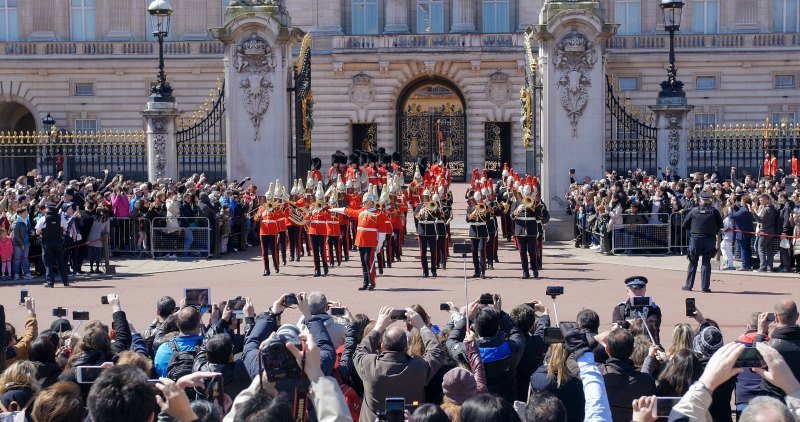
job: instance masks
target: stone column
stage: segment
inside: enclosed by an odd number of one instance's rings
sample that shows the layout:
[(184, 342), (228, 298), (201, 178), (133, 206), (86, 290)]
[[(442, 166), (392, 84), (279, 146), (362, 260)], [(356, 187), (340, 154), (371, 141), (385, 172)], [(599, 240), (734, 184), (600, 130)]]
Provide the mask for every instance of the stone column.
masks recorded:
[(342, 4), (341, 0), (317, 0), (315, 6), (317, 9), (317, 19), (316, 26), (313, 31), (314, 35), (320, 34), (321, 35), (339, 35), (343, 34), (341, 25), (342, 15)]
[(687, 177), (687, 164), (688, 156), (687, 152), (688, 134), (688, 113), (695, 107), (687, 104), (683, 97), (683, 104), (672, 105), (660, 104), (648, 107), (655, 113), (658, 131), (657, 140), (657, 166), (665, 169), (670, 168), (672, 173), (683, 177)]
[(385, 19), (386, 23), (384, 33), (389, 34), (402, 34), (409, 33), (408, 16), (408, 0), (387, 0), (385, 4)]
[(472, 33), (476, 32), (475, 13), (475, 0), (453, 0), (452, 5), (452, 18), (453, 22), (451, 28), (451, 33)]
[(174, 102), (151, 102), (147, 103), (146, 109), (142, 113), (146, 121), (147, 151), (147, 159), (148, 179), (153, 181), (160, 178), (167, 178), (178, 179), (176, 126), (175, 122), (179, 113)]

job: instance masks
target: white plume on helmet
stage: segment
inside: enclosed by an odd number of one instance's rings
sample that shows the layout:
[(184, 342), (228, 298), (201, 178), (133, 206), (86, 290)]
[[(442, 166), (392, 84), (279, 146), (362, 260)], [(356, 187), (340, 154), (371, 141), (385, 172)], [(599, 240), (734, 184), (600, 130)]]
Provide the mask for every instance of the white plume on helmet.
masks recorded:
[(475, 191), (473, 195), (473, 199), (476, 201), (480, 201), (482, 198), (481, 192), (479, 191)]
[(315, 195), (316, 200), (320, 200), (324, 199), (324, 194), (322, 184), (322, 182), (321, 181), (317, 183), (317, 187)]
[(265, 194), (266, 199), (268, 200), (272, 199), (273, 195), (272, 190), (273, 192), (273, 183), (270, 183)]

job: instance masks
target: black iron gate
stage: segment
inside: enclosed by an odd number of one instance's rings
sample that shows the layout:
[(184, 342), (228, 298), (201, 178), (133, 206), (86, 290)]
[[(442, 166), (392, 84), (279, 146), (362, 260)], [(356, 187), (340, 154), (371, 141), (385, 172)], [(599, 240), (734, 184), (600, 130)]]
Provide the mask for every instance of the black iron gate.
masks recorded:
[(415, 164), (420, 157), (425, 157), (430, 164), (438, 162), (440, 157), (444, 157), (453, 181), (464, 181), (466, 174), (466, 117), (461, 109), (449, 104), (437, 109), (423, 109), (416, 105), (409, 106), (407, 110), (398, 117), (399, 141), (398, 149), (402, 155), (404, 174), (407, 179), (413, 177)]
[(511, 136), (511, 122), (486, 122), (484, 126), (485, 154), (485, 167), (490, 177), (496, 180), (502, 175), (503, 165), (510, 162)]
[(615, 94), (611, 78), (607, 76), (606, 115), (605, 166), (607, 171), (615, 170), (621, 175), (640, 169), (645, 171), (649, 174), (657, 174), (657, 129), (654, 125), (653, 119), (637, 111), (632, 113), (626, 109), (626, 104), (620, 102), (619, 96)]
[(219, 81), (216, 89), (202, 107), (191, 115), (182, 117), (180, 123), (181, 128), (176, 134), (178, 169), (179, 178), (190, 177), (194, 174), (205, 174), (207, 180), (212, 182), (227, 179), (226, 152), (226, 136), (224, 124), (225, 103), (224, 82)]
[(290, 172), (292, 178), (304, 178), (310, 168), (312, 143), (311, 132), (313, 128), (313, 93), (311, 87), (311, 36), (309, 32), (304, 36), (301, 46), (299, 55), (294, 67), (294, 89), (293, 87), (295, 114), (294, 112), (295, 128), (294, 157), (295, 161), (294, 172)]

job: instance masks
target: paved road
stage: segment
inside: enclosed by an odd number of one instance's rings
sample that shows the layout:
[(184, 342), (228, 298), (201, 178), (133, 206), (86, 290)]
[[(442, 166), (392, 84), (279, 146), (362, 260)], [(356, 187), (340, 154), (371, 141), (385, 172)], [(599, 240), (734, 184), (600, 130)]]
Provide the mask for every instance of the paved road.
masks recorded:
[[(357, 258), (331, 270), (329, 277), (312, 278), (311, 260), (307, 256), (299, 263), (290, 263), (277, 274), (261, 277), (261, 264), (255, 250), (248, 251), (250, 260), (224, 266), (81, 281), (68, 288), (45, 289), (39, 285), (27, 286), (36, 300), (43, 328), (51, 322), (50, 309), (57, 306), (90, 311), (92, 318), (110, 321), (110, 308), (100, 304), (100, 296), (111, 292), (120, 294), (123, 308), (136, 328), (142, 330), (155, 314), (155, 302), (162, 294), (181, 298), (185, 287), (210, 287), (212, 301), (222, 301), (238, 295), (251, 297), (259, 311), (267, 308), (279, 295), (289, 292), (323, 290), (331, 300), (343, 302), (354, 312), (362, 312), (372, 316), (384, 305), (402, 307), (417, 303), (422, 304), (438, 324), (446, 323), (446, 314), (438, 310), (440, 301), (464, 302), (464, 267), (460, 258), (451, 260), (447, 270), (441, 270), (437, 279), (422, 279), (414, 238), (408, 240), (403, 261), (378, 278), (376, 291), (357, 291), (360, 282), (360, 267)], [(471, 300), (484, 292), (499, 293), (504, 299), (504, 309), (508, 310), (517, 304), (535, 299), (544, 300), (552, 310), (551, 299), (543, 297), (546, 285), (564, 285), (566, 294), (558, 299), (558, 313), (562, 320), (574, 320), (577, 311), (587, 307), (597, 310), (604, 326), (608, 325), (613, 305), (625, 298), (624, 278), (631, 275), (645, 275), (650, 281), (648, 292), (664, 310), (662, 340), (670, 340), (673, 325), (684, 320), (684, 292), (680, 288), (685, 272), (680, 271), (593, 262), (585, 254), (566, 243), (550, 244), (545, 247), (545, 267), (540, 280), (521, 280), (518, 256), (509, 244), (501, 243), (500, 262), (485, 280), (468, 279), (467, 286)], [(730, 340), (737, 336), (751, 311), (768, 310), (780, 299), (798, 295), (797, 277), (756, 277), (752, 274), (714, 273), (713, 294), (692, 293), (704, 315), (720, 322), (726, 339)], [(24, 320), (24, 311), (16, 306), (20, 286), (4, 286), (0, 288), (8, 318), (20, 331)], [(292, 310), (286, 322), (300, 315)], [(653, 264), (667, 258), (652, 257)], [(208, 261), (197, 262), (207, 265)]]

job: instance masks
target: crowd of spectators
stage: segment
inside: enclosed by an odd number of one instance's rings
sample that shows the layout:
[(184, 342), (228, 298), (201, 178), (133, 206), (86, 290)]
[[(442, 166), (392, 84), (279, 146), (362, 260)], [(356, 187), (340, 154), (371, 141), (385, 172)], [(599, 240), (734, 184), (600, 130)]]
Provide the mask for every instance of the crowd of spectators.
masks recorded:
[[(725, 220), (725, 227), (720, 236), (722, 269), (734, 270), (734, 245), (741, 251), (742, 261), (740, 270), (800, 272), (800, 242), (794, 237), (800, 237), (800, 190), (796, 190), (797, 178), (780, 177), (780, 173), (774, 177), (755, 178), (747, 174), (740, 180), (734, 167), (727, 179), (717, 171), (710, 173), (695, 173), (686, 178), (679, 178), (666, 171), (659, 176), (638, 170), (622, 176), (613, 170), (600, 180), (585, 179), (579, 183), (570, 174), (571, 184), (567, 195), (569, 211), (576, 217), (575, 246), (589, 247), (601, 254), (614, 254), (612, 239), (629, 239), (632, 235), (624, 233), (626, 225), (669, 225), (669, 243), (662, 246), (674, 253), (684, 253), (689, 244), (688, 235), (681, 227), (685, 214), (698, 204), (698, 193), (705, 191), (712, 194), (712, 206), (717, 209)], [(780, 252), (780, 266), (773, 266), (773, 256)], [(635, 252), (623, 246), (621, 250), (625, 253)]]
[[(594, 310), (584, 309), (570, 322), (555, 324), (545, 301), (534, 300), (506, 309), (501, 296), (481, 297), (461, 309), (448, 302), (437, 317), (418, 304), (402, 309), (383, 307), (375, 315), (351, 314), (347, 307), (316, 291), (284, 294), (264, 309), (247, 298), (240, 312), (227, 300), (204, 310), (166, 296), (154, 303), (152, 323), (140, 332), (129, 323), (117, 294), (106, 295), (110, 312), (107, 321), (89, 321), (77, 327), (63, 317), (40, 332), (34, 298), (26, 297), (20, 308), (28, 313), (21, 335), (6, 321), (6, 310), (0, 306), (0, 343), (6, 346), (0, 357), (0, 420), (44, 422), (113, 421), (290, 421), (295, 420), (360, 421), (656, 421), (658, 415), (674, 420), (717, 421), (800, 420), (800, 330), (796, 303), (782, 299), (772, 311), (752, 314), (737, 341), (725, 343), (717, 324), (697, 310), (686, 322), (675, 326), (670, 344), (652, 344), (662, 337), (652, 319), (605, 321)], [(286, 321), (285, 311), (291, 306), (302, 315), (299, 321)], [(665, 407), (657, 402), (664, 397), (675, 398)]]
[[(38, 221), (44, 217), (48, 206), (55, 208), (68, 228), (64, 234), (67, 270), (71, 274), (100, 273), (106, 246), (114, 253), (141, 254), (151, 250), (151, 227), (159, 227), (170, 241), (171, 253), (201, 257), (199, 251), (206, 250), (213, 255), (218, 244), (220, 253), (233, 252), (257, 244), (252, 222), (248, 216), (257, 204), (256, 186), (246, 183), (250, 180), (209, 182), (202, 174), (176, 181), (170, 179), (142, 182), (124, 179), (122, 175), (110, 176), (107, 170), (99, 177), (85, 176), (72, 180), (63, 180), (60, 173), (55, 177), (43, 176), (34, 170), (27, 176), (21, 176), (15, 180), (0, 178), (0, 279), (32, 278), (46, 274), (40, 235), (35, 229)], [(194, 239), (191, 227), (209, 227), (209, 237)]]

